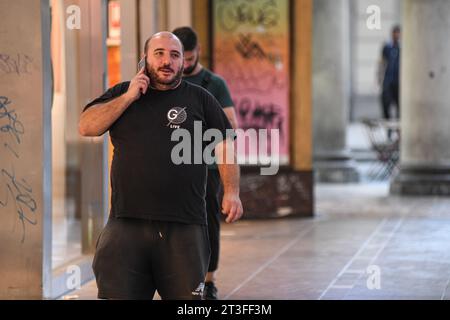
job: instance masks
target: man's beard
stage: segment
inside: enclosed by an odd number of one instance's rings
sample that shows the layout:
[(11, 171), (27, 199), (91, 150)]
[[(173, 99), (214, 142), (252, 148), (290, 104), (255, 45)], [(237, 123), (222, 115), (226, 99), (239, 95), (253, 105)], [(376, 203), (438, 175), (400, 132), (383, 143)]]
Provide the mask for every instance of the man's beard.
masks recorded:
[[(182, 77), (183, 73), (183, 66), (181, 66), (177, 73), (175, 75), (172, 80), (165, 80), (161, 79), (156, 70), (152, 67), (148, 68), (149, 73), (150, 83), (154, 85), (158, 84), (171, 87), (177, 85), (180, 81)], [(169, 67), (164, 68), (164, 67), (158, 69), (169, 69)], [(172, 71), (174, 70), (170, 68)]]
[(197, 66), (199, 62), (199, 57), (198, 55), (195, 62), (191, 67), (184, 69), (184, 75), (188, 75), (192, 74), (192, 73), (195, 69)]

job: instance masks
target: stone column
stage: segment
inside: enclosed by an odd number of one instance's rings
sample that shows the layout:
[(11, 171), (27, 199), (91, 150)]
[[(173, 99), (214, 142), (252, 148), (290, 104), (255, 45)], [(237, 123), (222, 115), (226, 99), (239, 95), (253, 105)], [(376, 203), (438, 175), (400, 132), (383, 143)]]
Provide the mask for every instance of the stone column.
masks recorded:
[(349, 0), (315, 0), (313, 12), (313, 131), (314, 153), (314, 168), (316, 176), (316, 180), (326, 182), (354, 182), (359, 180), (359, 175), (355, 168), (355, 164), (346, 148), (346, 129), (348, 121), (348, 115), (350, 104), (350, 62), (349, 52), (350, 48), (349, 39)]
[(401, 69), (401, 139), (400, 172), (393, 180), (391, 184), (391, 193), (396, 194), (423, 195), (450, 195), (450, 92), (449, 88), (450, 78), (450, 43), (448, 39), (450, 32), (450, 1), (442, 0), (421, 1), (417, 0), (404, 0), (403, 15)]
[(16, 1), (0, 1), (0, 12), (4, 13), (0, 22), (1, 37), (0, 100), (0, 285), (0, 299), (35, 299), (50, 298), (52, 281), (52, 183), (51, 113), (52, 85), (50, 51), (50, 1), (36, 1), (18, 0)]

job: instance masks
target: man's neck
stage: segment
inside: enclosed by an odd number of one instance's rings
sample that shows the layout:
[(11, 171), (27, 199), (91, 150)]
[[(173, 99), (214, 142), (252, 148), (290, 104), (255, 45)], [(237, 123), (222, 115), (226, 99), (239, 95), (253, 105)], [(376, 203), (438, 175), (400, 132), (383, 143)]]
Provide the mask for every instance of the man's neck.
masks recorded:
[(153, 89), (160, 91), (166, 91), (176, 89), (181, 83), (182, 79), (179, 80), (179, 81), (174, 84), (168, 85), (162, 84), (156, 83), (158, 84), (150, 83), (150, 87)]
[(198, 63), (195, 69), (189, 74), (184, 74), (184, 77), (189, 77), (197, 75), (203, 70), (203, 66), (199, 63)]

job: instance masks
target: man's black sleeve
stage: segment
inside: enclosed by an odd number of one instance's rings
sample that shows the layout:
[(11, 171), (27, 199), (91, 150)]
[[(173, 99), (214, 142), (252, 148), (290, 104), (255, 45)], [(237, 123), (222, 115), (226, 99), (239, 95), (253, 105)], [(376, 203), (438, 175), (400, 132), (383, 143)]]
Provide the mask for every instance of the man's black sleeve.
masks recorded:
[(107, 90), (104, 94), (90, 102), (84, 107), (83, 112), (94, 105), (108, 102), (120, 96), (126, 92), (127, 92), (130, 82), (122, 82)]
[(235, 133), (229, 121), (220, 104), (214, 96), (205, 90), (204, 89), (203, 96), (203, 107), (206, 125), (206, 129), (218, 129), (222, 134), (223, 139), (228, 138), (235, 139)]
[(215, 97), (221, 105), (223, 109), (224, 108), (233, 107), (234, 105), (230, 92), (226, 83), (224, 79), (218, 77), (217, 86), (218, 87), (217, 92), (217, 96), (215, 96)]

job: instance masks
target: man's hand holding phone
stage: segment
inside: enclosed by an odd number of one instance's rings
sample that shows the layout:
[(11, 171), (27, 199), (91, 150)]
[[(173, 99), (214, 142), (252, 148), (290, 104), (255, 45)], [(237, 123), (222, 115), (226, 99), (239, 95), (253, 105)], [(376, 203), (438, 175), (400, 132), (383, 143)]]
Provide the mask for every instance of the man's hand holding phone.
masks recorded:
[(150, 82), (150, 80), (145, 71), (145, 67), (142, 67), (137, 74), (131, 81), (127, 92), (126, 93), (132, 101), (134, 101), (140, 98), (141, 94), (145, 94), (147, 92)]

